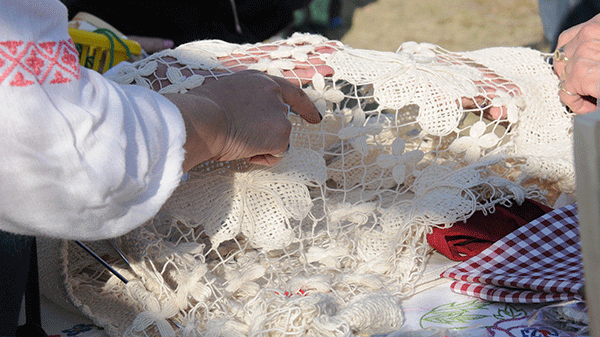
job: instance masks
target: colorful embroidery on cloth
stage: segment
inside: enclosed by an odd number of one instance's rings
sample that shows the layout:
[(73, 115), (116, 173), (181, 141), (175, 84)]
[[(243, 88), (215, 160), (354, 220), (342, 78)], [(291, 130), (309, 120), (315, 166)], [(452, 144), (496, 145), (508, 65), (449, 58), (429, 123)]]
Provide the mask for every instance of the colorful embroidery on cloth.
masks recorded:
[(572, 204), (548, 213), (511, 233), (478, 255), (443, 272), (441, 276), (458, 280), (450, 286), (453, 291), (491, 301), (522, 303), (539, 303), (581, 298), (580, 293), (583, 286), (582, 263), (580, 252), (579, 234), (577, 225), (576, 206)]
[(531, 325), (529, 321), (529, 317), (518, 318), (499, 321), (493, 326), (488, 328), (489, 336), (498, 337), (551, 337), (555, 336), (566, 337), (570, 337), (581, 336), (577, 334), (572, 334), (552, 327), (535, 325)]
[(36, 82), (41, 85), (46, 83), (55, 84), (60, 84), (67, 83), (74, 79), (79, 79), (80, 75), (80, 66), (78, 62), (78, 55), (72, 40), (68, 40), (44, 42), (41, 43), (18, 41), (0, 41), (0, 85), (6, 82), (11, 86), (20, 87), (24, 87), (32, 85)]

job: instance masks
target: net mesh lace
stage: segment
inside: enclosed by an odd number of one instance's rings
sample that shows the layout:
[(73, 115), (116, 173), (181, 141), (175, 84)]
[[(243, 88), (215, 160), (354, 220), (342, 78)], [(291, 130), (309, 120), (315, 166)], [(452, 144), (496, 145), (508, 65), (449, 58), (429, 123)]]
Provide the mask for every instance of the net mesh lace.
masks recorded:
[(195, 167), (152, 221), (116, 241), (131, 263), (127, 266), (104, 241), (87, 243), (131, 281), (124, 285), (71, 242), (64, 242), (61, 251), (68, 294), (74, 303), (112, 336), (335, 336), (389, 332), (402, 326), (401, 300), (413, 295), (431, 250), (425, 238), (434, 226), (447, 227), (479, 210), (492, 213), (496, 204), (510, 205), (530, 197), (551, 205), (563, 193), (573, 193), (574, 185), (571, 140), (572, 117), (558, 100), (558, 81), (546, 59), (547, 55), (527, 48), (494, 48), (456, 54), (431, 44), (403, 43), (396, 53), (354, 49), (316, 35), (296, 34), (288, 39), (265, 44), (237, 45), (216, 41), (193, 42), (120, 68), (111, 78), (119, 83), (141, 85), (162, 93), (185, 92), (203, 82), (249, 68), (285, 77), (302, 87), (324, 116), (318, 125), (306, 124), (300, 117), (292, 116), (291, 152), (275, 167), (254, 166), (244, 161), (207, 162)]

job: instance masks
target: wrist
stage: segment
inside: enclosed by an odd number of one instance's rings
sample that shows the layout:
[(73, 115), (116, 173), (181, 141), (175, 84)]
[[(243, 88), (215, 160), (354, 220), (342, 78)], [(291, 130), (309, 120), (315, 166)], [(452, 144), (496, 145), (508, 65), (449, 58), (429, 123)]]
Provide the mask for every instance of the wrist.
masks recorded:
[(221, 107), (213, 101), (205, 97), (192, 94), (165, 94), (164, 96), (177, 106), (185, 123), (186, 141), (184, 145), (185, 155), (183, 166), (184, 173), (188, 171), (195, 166), (207, 160), (214, 158), (218, 158), (222, 152), (225, 145), (224, 133), (219, 131), (225, 129), (227, 124)]

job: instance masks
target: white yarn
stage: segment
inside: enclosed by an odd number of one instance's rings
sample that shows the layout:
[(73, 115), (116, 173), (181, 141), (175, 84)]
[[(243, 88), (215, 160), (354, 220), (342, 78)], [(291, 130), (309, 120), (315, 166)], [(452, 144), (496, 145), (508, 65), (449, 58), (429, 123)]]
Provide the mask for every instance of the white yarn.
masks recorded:
[[(511, 205), (532, 197), (552, 205), (559, 196), (574, 192), (571, 128), (573, 119), (558, 99), (558, 80), (542, 53), (526, 48), (494, 48), (458, 54), (431, 44), (403, 43), (396, 53), (358, 50), (315, 35), (297, 34), (288, 39), (267, 44), (238, 45), (215, 41), (199, 41), (156, 54), (116, 72), (115, 81), (149, 87), (160, 92), (184, 92), (209, 80), (248, 68), (285, 76), (300, 84), (324, 117), (320, 124), (312, 125), (293, 115), (290, 153), (275, 167), (259, 167), (243, 161), (203, 163), (194, 169), (152, 221), (119, 239), (119, 246), (132, 263), (129, 267), (116, 257), (108, 260), (132, 281), (125, 286), (72, 244), (65, 243), (62, 252), (67, 292), (74, 304), (114, 336), (346, 336), (390, 332), (402, 326), (401, 301), (413, 293), (425, 266), (430, 249), (425, 238), (434, 226), (448, 227), (478, 211), (493, 212), (496, 204)], [(101, 242), (90, 244), (105, 256), (114, 257), (116, 253)], [(332, 75), (306, 72), (321, 63), (330, 68)], [(488, 114), (491, 106), (505, 113), (497, 120)]]
[(161, 337), (175, 337), (175, 332), (171, 324), (166, 320), (175, 316), (179, 310), (176, 304), (172, 301), (166, 302), (162, 307), (157, 298), (147, 297), (146, 302), (147, 310), (140, 313), (138, 315), (134, 320), (131, 326), (131, 333), (134, 334), (142, 332), (150, 328), (156, 328), (156, 329)]
[(387, 293), (374, 293), (370, 294), (365, 294), (355, 297), (335, 318), (342, 322), (348, 322), (351, 329), (355, 332), (361, 332), (369, 334), (373, 334), (384, 333), (396, 330), (402, 325), (403, 319), (403, 314), (398, 299)]
[(171, 84), (167, 86), (162, 88), (158, 91), (160, 94), (173, 93), (186, 93), (190, 89), (200, 86), (204, 81), (204, 76), (198, 75), (192, 75), (188, 77), (184, 76), (178, 68), (172, 68), (167, 68), (166, 75), (167, 78)]

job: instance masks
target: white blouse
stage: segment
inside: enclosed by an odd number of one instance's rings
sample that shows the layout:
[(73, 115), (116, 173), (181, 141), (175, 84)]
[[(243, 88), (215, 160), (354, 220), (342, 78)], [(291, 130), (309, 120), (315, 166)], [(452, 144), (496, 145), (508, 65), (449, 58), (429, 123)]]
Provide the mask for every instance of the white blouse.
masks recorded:
[(183, 120), (176, 106), (160, 95), (145, 88), (117, 84), (92, 71), (79, 66), (77, 52), (68, 34), (66, 8), (56, 0), (0, 0), (0, 230), (21, 234), (42, 235), (71, 239), (94, 240), (122, 235), (140, 225), (155, 215), (180, 181), (184, 154), (185, 130)]

